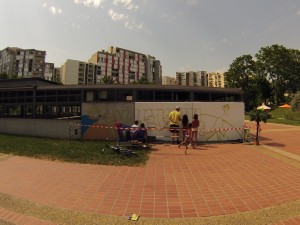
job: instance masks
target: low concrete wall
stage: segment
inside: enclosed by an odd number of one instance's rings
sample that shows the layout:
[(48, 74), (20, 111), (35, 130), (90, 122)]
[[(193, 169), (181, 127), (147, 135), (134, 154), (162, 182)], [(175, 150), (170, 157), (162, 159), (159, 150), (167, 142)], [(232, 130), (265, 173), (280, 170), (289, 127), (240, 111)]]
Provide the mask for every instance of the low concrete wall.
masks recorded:
[[(0, 118), (0, 133), (7, 134), (24, 135), (26, 136), (43, 137), (61, 139), (81, 139), (80, 128), (80, 120), (60, 120), (30, 119), (22, 119), (4, 118)], [(70, 125), (75, 124), (77, 125)]]

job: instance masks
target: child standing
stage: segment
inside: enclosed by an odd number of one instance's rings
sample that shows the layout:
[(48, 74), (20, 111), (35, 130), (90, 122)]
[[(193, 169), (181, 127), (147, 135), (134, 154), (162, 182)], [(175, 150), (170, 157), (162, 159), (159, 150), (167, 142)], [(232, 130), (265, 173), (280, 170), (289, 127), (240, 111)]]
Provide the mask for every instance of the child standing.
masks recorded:
[(178, 148), (182, 147), (180, 146), (184, 144), (186, 146), (185, 153), (186, 154), (187, 154), (187, 150), (189, 142), (190, 142), (192, 147), (195, 148), (193, 144), (192, 135), (192, 123), (189, 123), (187, 128), (186, 130), (184, 142), (183, 140), (179, 145), (178, 143)]
[(198, 118), (198, 114), (194, 114), (192, 122), (192, 139), (194, 140), (195, 146), (197, 145), (198, 129), (198, 128), (200, 124)]

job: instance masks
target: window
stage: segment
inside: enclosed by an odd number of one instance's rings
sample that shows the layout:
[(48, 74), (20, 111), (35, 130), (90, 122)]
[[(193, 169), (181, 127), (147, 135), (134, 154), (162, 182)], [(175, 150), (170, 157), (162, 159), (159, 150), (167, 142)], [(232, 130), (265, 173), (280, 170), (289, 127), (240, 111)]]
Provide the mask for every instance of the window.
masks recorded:
[(137, 101), (153, 101), (153, 96), (154, 94), (152, 90), (138, 90), (137, 93)]
[(155, 100), (158, 101), (172, 101), (172, 92), (170, 91), (155, 91)]

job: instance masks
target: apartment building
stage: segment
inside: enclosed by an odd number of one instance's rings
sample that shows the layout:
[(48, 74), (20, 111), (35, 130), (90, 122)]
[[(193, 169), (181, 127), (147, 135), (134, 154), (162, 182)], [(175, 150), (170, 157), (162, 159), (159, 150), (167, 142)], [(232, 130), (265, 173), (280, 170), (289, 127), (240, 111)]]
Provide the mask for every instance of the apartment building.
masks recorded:
[(46, 62), (45, 64), (44, 75), (44, 79), (50, 81), (54, 80), (53, 79), (54, 69), (54, 63), (50, 63)]
[(92, 55), (88, 62), (90, 63), (97, 64), (99, 69), (98, 73), (100, 80), (100, 82), (97, 78), (97, 82), (101, 83), (101, 80), (105, 77), (113, 77), (114, 82), (121, 84), (130, 84), (138, 81), (143, 77), (147, 78), (149, 82), (157, 84), (161, 84), (162, 80), (162, 68), (159, 60), (156, 60), (155, 57), (132, 51), (117, 47), (110, 46), (107, 51), (98, 51)]
[(69, 59), (61, 66), (60, 71), (60, 78), (62, 83), (66, 85), (75, 84), (94, 84), (99, 83), (101, 82), (99, 72), (100, 74), (100, 70), (96, 64), (90, 63), (85, 62), (76, 60)]
[(32, 49), (23, 49), (15, 47), (7, 47), (0, 52), (0, 74), (6, 74), (8, 78), (22, 78), (37, 77), (44, 78), (45, 60), (46, 52), (44, 51)]
[(225, 84), (225, 81), (224, 72), (212, 72), (208, 73), (208, 87), (219, 87), (224, 88)]
[(53, 72), (52, 81), (54, 82), (61, 83), (61, 79), (60, 70), (62, 70), (58, 67), (55, 67)]
[(205, 71), (200, 71), (196, 72), (190, 71), (188, 72), (176, 72), (176, 83), (177, 85), (186, 86), (193, 86), (212, 87), (219, 87), (224, 88), (225, 84), (225, 81), (224, 72), (212, 72), (208, 73)]
[(16, 68), (16, 74), (18, 78), (28, 78), (35, 77), (44, 78), (45, 60), (46, 55), (46, 51), (37, 50), (33, 49), (18, 49), (16, 55), (16, 64), (15, 62)]
[(207, 82), (208, 80), (206, 71), (200, 71), (196, 72), (191, 71), (187, 72), (176, 72), (176, 84), (182, 86), (208, 86)]
[(162, 76), (162, 85), (176, 85), (176, 78), (175, 77), (167, 76)]
[(13, 47), (8, 47), (0, 51), (0, 73), (1, 75), (5, 75), (8, 78), (12, 78), (16, 77), (16, 55), (18, 50), (20, 50), (19, 48)]

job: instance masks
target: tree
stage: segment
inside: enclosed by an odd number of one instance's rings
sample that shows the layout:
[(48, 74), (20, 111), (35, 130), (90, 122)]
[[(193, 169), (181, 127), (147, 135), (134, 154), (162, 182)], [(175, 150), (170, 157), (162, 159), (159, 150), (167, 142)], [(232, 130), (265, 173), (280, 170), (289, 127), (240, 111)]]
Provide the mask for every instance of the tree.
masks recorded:
[(250, 121), (255, 121), (256, 123), (256, 142), (255, 140), (256, 145), (259, 145), (259, 139), (260, 123), (261, 121), (265, 123), (267, 122), (267, 120), (269, 117), (268, 113), (263, 110), (259, 109), (254, 109), (256, 110), (252, 110), (249, 114), (250, 118)]
[(113, 84), (114, 82), (114, 80), (112, 76), (106, 76), (102, 78), (103, 83), (106, 84)]
[(294, 96), (291, 102), (291, 105), (292, 111), (300, 111), (300, 91), (298, 91)]
[(276, 104), (279, 104), (280, 102), (284, 102), (284, 93), (294, 93), (299, 90), (300, 82), (300, 51), (298, 50), (288, 49), (281, 45), (273, 45), (266, 47), (262, 47), (256, 55), (257, 61), (257, 72), (264, 77), (270, 80), (274, 91), (274, 99)]
[(271, 98), (272, 88), (270, 82), (264, 77), (257, 75), (254, 78), (254, 82), (256, 86), (256, 90), (257, 92), (253, 94), (255, 95), (257, 100), (257, 104), (254, 105), (257, 105), (261, 103), (265, 103), (266, 106), (267, 104), (267, 100)]
[[(229, 87), (240, 88), (242, 89), (244, 93), (245, 107), (247, 111), (249, 110), (254, 106), (249, 102), (253, 102), (253, 86), (252, 82), (255, 75), (255, 62), (252, 57), (251, 55), (244, 55), (235, 59), (232, 64), (231, 64), (229, 69), (225, 74), (227, 85)], [(251, 88), (252, 91), (250, 91), (250, 86)]]
[(152, 82), (148, 82), (150, 81), (144, 76), (143, 76), (137, 81), (133, 81), (132, 84), (149, 84)]

